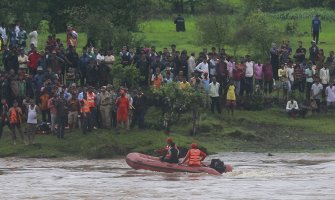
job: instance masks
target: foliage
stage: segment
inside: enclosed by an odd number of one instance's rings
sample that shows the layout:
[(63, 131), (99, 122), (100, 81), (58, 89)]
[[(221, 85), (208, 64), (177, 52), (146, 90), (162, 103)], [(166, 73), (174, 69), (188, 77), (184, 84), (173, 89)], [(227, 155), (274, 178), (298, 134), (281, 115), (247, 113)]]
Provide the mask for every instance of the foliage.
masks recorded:
[(335, 15), (334, 11), (330, 10), (326, 8), (313, 8), (305, 9), (295, 8), (297, 9), (293, 9), (285, 11), (273, 13), (269, 14), (270, 17), (279, 19), (284, 20), (288, 20), (307, 19), (312, 19), (315, 15), (319, 14), (321, 19), (323, 19), (329, 21), (335, 21)]
[(295, 20), (292, 20), (288, 21), (285, 28), (285, 32), (288, 34), (296, 34), (298, 30), (298, 25), (296, 21)]
[(271, 25), (266, 16), (263, 12), (259, 11), (258, 12), (254, 12), (247, 16), (243, 24), (240, 25), (239, 33), (241, 37), (236, 37), (239, 41), (245, 43), (250, 52), (252, 52), (255, 58), (268, 58), (269, 50), (269, 44), (277, 40), (279, 32), (277, 28)]
[(203, 44), (215, 46), (219, 48), (220, 49), (231, 40), (230, 35), (231, 37), (232, 27), (231, 18), (230, 18), (226, 15), (220, 15), (211, 13), (205, 16), (199, 17), (198, 17), (196, 22), (200, 33), (200, 40), (201, 44)]
[(38, 29), (38, 33), (41, 34), (48, 34), (50, 33), (49, 26), (49, 22), (46, 20), (42, 20), (39, 22)]
[[(198, 113), (201, 108), (201, 105), (204, 105), (205, 97), (204, 93), (200, 91), (194, 90), (193, 88), (189, 87), (185, 89), (180, 89), (178, 83), (171, 83), (163, 85), (160, 89), (153, 89), (153, 93), (157, 101), (159, 101), (166, 123), (167, 123), (166, 127), (169, 131), (169, 127), (179, 121), (181, 115), (190, 112), (193, 114)], [(193, 115), (193, 121), (195, 125), (197, 117)]]
[(123, 67), (123, 65), (121, 65), (119, 60), (116, 60), (115, 63), (112, 68), (111, 72), (113, 79), (113, 85), (117, 87), (121, 86), (125, 86), (129, 88), (133, 88), (138, 87), (138, 84), (142, 78), (140, 75), (139, 70), (133, 65), (131, 65)]

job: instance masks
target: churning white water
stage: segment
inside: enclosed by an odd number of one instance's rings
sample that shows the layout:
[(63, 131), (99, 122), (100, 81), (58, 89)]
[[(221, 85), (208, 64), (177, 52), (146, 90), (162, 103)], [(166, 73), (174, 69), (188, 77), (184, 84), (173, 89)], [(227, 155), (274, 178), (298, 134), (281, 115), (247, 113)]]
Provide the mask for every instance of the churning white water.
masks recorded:
[(219, 158), (232, 165), (234, 169), (232, 173), (228, 173), (221, 176), (215, 176), (204, 174), (197, 174), (177, 173), (173, 174), (145, 171), (137, 171), (129, 168), (123, 159), (111, 160), (76, 160), (42, 159), (0, 158), (0, 200), (28, 199), (63, 200), (68, 199), (72, 200), (79, 199), (91, 200), (100, 199), (169, 199), (173, 200), (182, 199), (266, 199), (309, 200), (324, 199), (335, 200), (335, 153), (288, 153), (271, 155), (258, 153), (222, 153), (211, 157)]

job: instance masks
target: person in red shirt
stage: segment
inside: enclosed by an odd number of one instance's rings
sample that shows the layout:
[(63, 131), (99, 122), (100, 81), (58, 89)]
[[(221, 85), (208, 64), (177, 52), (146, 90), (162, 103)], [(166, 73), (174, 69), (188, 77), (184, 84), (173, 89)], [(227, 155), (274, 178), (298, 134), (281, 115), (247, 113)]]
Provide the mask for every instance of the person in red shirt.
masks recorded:
[(264, 64), (262, 69), (263, 73), (264, 87), (264, 94), (267, 95), (267, 94), (271, 95), (273, 88), (273, 72), (272, 65), (270, 64)]
[(36, 75), (38, 64), (39, 58), (40, 60), (41, 55), (37, 52), (36, 47), (33, 47), (33, 48), (31, 52), (28, 56), (29, 64), (28, 62), (29, 72), (31, 74)]
[(189, 167), (190, 166), (198, 167), (202, 165), (201, 161), (203, 161), (206, 157), (207, 155), (199, 149), (198, 149), (196, 144), (194, 143), (191, 144), (191, 148), (187, 153), (187, 154), (181, 164), (184, 164), (186, 161)]

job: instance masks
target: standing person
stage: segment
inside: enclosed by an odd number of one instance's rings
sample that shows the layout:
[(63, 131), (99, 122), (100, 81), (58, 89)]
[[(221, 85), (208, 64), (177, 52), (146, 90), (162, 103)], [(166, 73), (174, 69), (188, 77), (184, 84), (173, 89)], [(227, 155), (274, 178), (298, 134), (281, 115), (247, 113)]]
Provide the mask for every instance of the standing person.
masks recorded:
[(211, 109), (212, 113), (214, 113), (214, 109), (216, 106), (218, 113), (221, 113), (221, 106), (219, 93), (220, 85), (217, 81), (216, 83), (216, 79), (217, 78), (213, 77), (212, 81), (209, 85), (209, 95), (211, 99)]
[(36, 106), (33, 100), (30, 100), (30, 103), (28, 107), (27, 122), (27, 127), (26, 131), (27, 139), (25, 143), (27, 144), (25, 145), (31, 144), (35, 144), (35, 136), (37, 124), (37, 115), (39, 111), (39, 109), (37, 105)]
[(74, 127), (75, 128), (76, 128), (78, 123), (78, 116), (79, 112), (78, 112), (80, 108), (79, 102), (74, 94), (72, 94), (71, 98), (68, 102), (68, 123), (70, 131), (72, 131)]
[(192, 77), (191, 74), (195, 71), (196, 63), (195, 58), (195, 54), (196, 53), (192, 52), (190, 57), (189, 57), (187, 61), (188, 67), (188, 74), (189, 72), (188, 77), (192, 78), (190, 77)]
[(318, 59), (319, 51), (318, 45), (317, 47), (316, 41), (312, 40), (314, 41), (311, 41), (311, 48), (310, 46), (309, 51), (310, 57), (309, 55), (310, 62), (311, 60), (313, 64), (317, 64), (316, 63)]
[(325, 91), (326, 95), (327, 107), (330, 107), (331, 106), (334, 110), (335, 106), (335, 92), (334, 81), (332, 84), (331, 82), (327, 88), (326, 89), (326, 93)]
[(7, 34), (5, 24), (4, 22), (1, 22), (0, 27), (0, 40), (2, 41), (1, 43), (0, 50), (2, 50), (2, 47), (6, 45), (7, 45)]
[(93, 129), (98, 129), (96, 128), (97, 122), (96, 113), (97, 113), (96, 109), (96, 105), (95, 101), (96, 95), (93, 91), (93, 87), (89, 87), (87, 93), (87, 100), (90, 110), (90, 120), (93, 125)]
[(25, 47), (26, 49), (26, 44), (27, 34), (25, 30), (24, 30), (22, 26), (20, 26), (19, 29), (20, 29), (18, 33), (18, 38), (17, 36), (19, 47), (24, 49)]
[(302, 93), (305, 91), (305, 81), (306, 83), (304, 76), (304, 71), (302, 67), (298, 62), (295, 66), (294, 73), (294, 77), (295, 85), (299, 92)]
[(83, 97), (80, 101), (80, 105), (81, 107), (80, 112), (81, 126), (83, 133), (84, 134), (85, 134), (92, 131), (92, 122), (90, 120), (90, 109), (89, 104), (87, 100), (87, 94), (85, 93), (84, 92)]
[(241, 91), (241, 82), (242, 78), (244, 75), (244, 59), (241, 59), (240, 64), (235, 65), (235, 68), (233, 70), (233, 77), (235, 88), (235, 93), (238, 97), (240, 95)]
[(226, 105), (228, 108), (228, 115), (230, 110), (232, 117), (234, 114), (234, 109), (236, 105), (236, 101), (235, 88), (233, 81), (230, 81), (230, 85), (229, 83), (227, 91)]
[(260, 62), (259, 60), (258, 62), (254, 64), (254, 72), (255, 84), (260, 86), (263, 90), (263, 66)]
[(130, 104), (128, 99), (125, 95), (125, 91), (122, 89), (120, 92), (120, 96), (117, 100), (117, 119), (118, 127), (120, 127), (122, 123), (123, 124), (123, 128), (127, 128), (128, 127), (127, 122), (128, 124), (128, 116), (129, 106)]
[(24, 49), (21, 49), (19, 50), (20, 54), (18, 55), (19, 69), (22, 70), (26, 73), (27, 73), (27, 65), (29, 62), (28, 56), (26, 54), (25, 56)]
[(323, 86), (324, 91), (328, 85), (330, 81), (330, 75), (329, 70), (327, 65), (324, 65), (323, 68), (320, 69), (319, 73), (319, 77)]
[(264, 87), (264, 93), (266, 96), (270, 96), (272, 92), (273, 88), (273, 73), (271, 64), (265, 64), (262, 69), (263, 73)]
[(64, 98), (64, 94), (62, 91), (55, 101), (55, 107), (57, 112), (56, 116), (57, 132), (57, 138), (62, 139), (64, 139), (64, 131), (67, 120), (67, 107), (66, 102)]
[(254, 63), (251, 59), (249, 55), (246, 56), (245, 69), (245, 88), (246, 94), (247, 96), (251, 96), (253, 92), (253, 83), (254, 67)]
[(305, 69), (305, 74), (304, 72), (306, 79), (306, 98), (308, 99), (310, 96), (311, 88), (313, 84), (314, 79), (313, 81), (314, 72), (312, 68), (312, 64), (310, 63), (309, 62), (308, 67), (309, 68)]
[(37, 28), (35, 25), (32, 30), (29, 34), (30, 41), (30, 45), (34, 44), (32, 45), (35, 45), (33, 46), (37, 48), (38, 46), (37, 47), (38, 37)]
[(183, 17), (179, 14), (178, 13), (178, 17), (174, 20), (174, 24), (176, 24), (176, 31), (179, 32), (185, 32), (185, 21)]
[(100, 96), (100, 111), (102, 122), (102, 127), (105, 128), (109, 129), (111, 125), (111, 111), (110, 113), (111, 107), (111, 94), (107, 91), (106, 90), (106, 86), (102, 86)]
[(12, 140), (14, 145), (16, 145), (16, 138), (17, 140), (16, 133), (16, 129), (18, 129), (20, 136), (22, 141), (24, 141), (24, 137), (21, 129), (22, 115), (23, 115), (22, 111), (20, 107), (18, 107), (18, 102), (15, 100), (13, 103), (13, 107), (10, 108), (8, 112), (8, 116), (12, 133)]
[(272, 69), (273, 75), (273, 77), (277, 82), (278, 78), (278, 72), (277, 74), (279, 67), (279, 53), (276, 43), (272, 43), (272, 46), (270, 50), (270, 58)]
[(51, 127), (51, 131), (54, 135), (55, 133), (55, 127), (56, 123), (57, 111), (55, 107), (55, 101), (57, 97), (57, 95), (54, 95), (53, 97), (48, 100), (48, 108), (50, 111), (50, 115)]
[(296, 52), (294, 56), (294, 57), (296, 61), (297, 62), (301, 63), (304, 62), (307, 50), (306, 52), (306, 47), (305, 49), (302, 45), (302, 41), (299, 41), (298, 44), (298, 49), (297, 47)]
[(133, 99), (133, 105), (135, 110), (134, 111), (133, 118), (131, 126), (132, 129), (134, 127), (136, 123), (138, 124), (138, 128), (140, 129), (144, 129), (145, 128), (144, 123), (145, 117), (144, 117), (146, 112), (147, 106), (147, 100), (145, 95), (144, 94), (141, 89), (139, 89), (136, 95)]
[(320, 111), (321, 95), (323, 90), (323, 87), (321, 83), (320, 85), (320, 80), (319, 78), (315, 78), (315, 82), (312, 86), (310, 92), (311, 99), (315, 100), (315, 101), (317, 105), (317, 112), (321, 112)]
[(312, 20), (311, 27), (311, 29), (312, 39), (316, 41), (316, 44), (318, 44), (319, 38), (319, 34), (321, 31), (321, 21), (319, 17), (321, 16), (317, 14)]
[(46, 89), (43, 89), (42, 95), (40, 97), (40, 108), (42, 115), (42, 121), (45, 122), (49, 122), (50, 124), (51, 120), (50, 109), (48, 107), (48, 102), (50, 98), (49, 94), (47, 93)]
[(1, 139), (3, 131), (4, 126), (6, 125), (10, 128), (9, 120), (8, 115), (9, 107), (7, 103), (6, 99), (2, 98), (1, 101), (1, 116), (0, 133), (0, 139)]
[(188, 166), (192, 166), (197, 167), (201, 166), (202, 163), (200, 162), (203, 161), (206, 157), (207, 155), (199, 149), (198, 149), (196, 144), (194, 143), (191, 144), (191, 148), (187, 153), (187, 154), (182, 162), (183, 165), (186, 161)]

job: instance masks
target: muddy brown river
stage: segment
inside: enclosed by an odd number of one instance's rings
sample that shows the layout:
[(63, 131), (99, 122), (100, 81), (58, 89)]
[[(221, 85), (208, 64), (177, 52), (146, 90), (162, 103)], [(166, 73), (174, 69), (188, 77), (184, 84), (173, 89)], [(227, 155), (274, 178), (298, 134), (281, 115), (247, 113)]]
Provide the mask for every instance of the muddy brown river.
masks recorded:
[(204, 174), (197, 174), (179, 173), (171, 174), (147, 171), (141, 170), (137, 171), (130, 168), (123, 159), (92, 160), (44, 159), (0, 158), (0, 200), (14, 200), (18, 199), (27, 200), (31, 199), (38, 200), (72, 200), (81, 199), (85, 200), (116, 199), (126, 200), (131, 199), (169, 199), (173, 200), (184, 199), (200, 200), (213, 199), (247, 199), (316, 200), (322, 199), (329, 200), (335, 200), (335, 153), (293, 153), (275, 154), (271, 156), (259, 153), (222, 153), (211, 157), (220, 158), (234, 166), (234, 171), (220, 176), (215, 176)]

